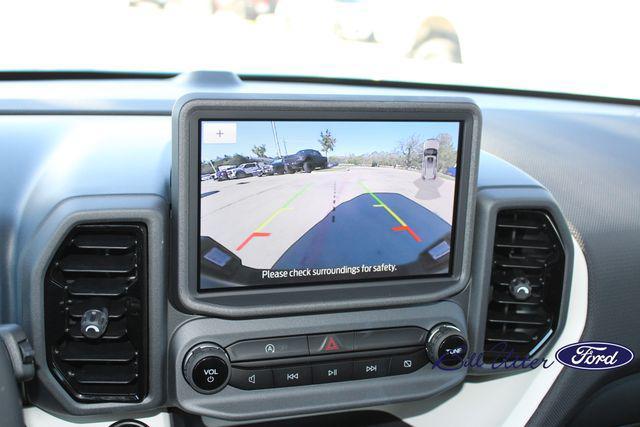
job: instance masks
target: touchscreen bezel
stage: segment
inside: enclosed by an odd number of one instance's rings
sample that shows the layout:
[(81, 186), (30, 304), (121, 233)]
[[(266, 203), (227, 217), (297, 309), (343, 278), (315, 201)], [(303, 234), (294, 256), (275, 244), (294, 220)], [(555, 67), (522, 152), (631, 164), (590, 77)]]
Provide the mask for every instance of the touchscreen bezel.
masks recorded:
[[(217, 99), (210, 96), (192, 95), (177, 101), (173, 114), (172, 223), (174, 293), (177, 304), (192, 312), (237, 317), (273, 314), (334, 310), (340, 307), (353, 308), (409, 304), (432, 301), (455, 294), (464, 288), (468, 281), (475, 200), (480, 113), (474, 103), (463, 99), (439, 99), (419, 97), (322, 97), (270, 96), (268, 100), (249, 95), (238, 95), (230, 99)], [(320, 282), (266, 286), (241, 286), (199, 291), (200, 269), (199, 251), (200, 209), (200, 123), (205, 120), (245, 121), (250, 120), (367, 121), (437, 121), (460, 122), (456, 192), (452, 233), (452, 260), (448, 276), (396, 278), (324, 283)]]

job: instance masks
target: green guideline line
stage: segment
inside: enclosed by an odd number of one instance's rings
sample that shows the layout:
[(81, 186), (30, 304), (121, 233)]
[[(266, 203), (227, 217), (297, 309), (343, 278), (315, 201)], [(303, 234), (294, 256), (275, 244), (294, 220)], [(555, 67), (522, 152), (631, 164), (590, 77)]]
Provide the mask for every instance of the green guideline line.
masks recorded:
[(288, 207), (291, 203), (305, 192), (311, 185), (312, 184), (308, 184), (300, 190), (291, 197), (282, 207), (282, 209), (288, 208)]
[(284, 205), (279, 208), (256, 228), (255, 232), (259, 232), (265, 227), (282, 212), (288, 210), (292, 210), (289, 206), (293, 201), (299, 197), (306, 191), (307, 191), (311, 184), (307, 184), (307, 185), (297, 192), (286, 201)]
[(373, 206), (377, 207), (381, 207), (385, 209), (392, 217), (398, 221), (402, 226), (407, 227), (407, 224), (392, 210), (374, 193), (365, 185), (363, 181), (359, 181), (359, 183), (363, 188), (378, 204)]

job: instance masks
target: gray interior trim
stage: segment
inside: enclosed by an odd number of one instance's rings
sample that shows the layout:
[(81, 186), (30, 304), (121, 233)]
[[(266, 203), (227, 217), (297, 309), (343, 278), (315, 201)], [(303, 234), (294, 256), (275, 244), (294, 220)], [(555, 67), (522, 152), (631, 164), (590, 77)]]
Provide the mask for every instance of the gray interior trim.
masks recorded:
[[(64, 200), (53, 209), (42, 223), (19, 259), (18, 282), (31, 284), (22, 288), (22, 302), (23, 324), (35, 350), (37, 381), (29, 382), (28, 395), (33, 402), (51, 412), (84, 415), (103, 413), (116, 410), (123, 413), (156, 407), (163, 402), (166, 371), (166, 363), (164, 355), (166, 351), (166, 297), (167, 239), (165, 219), (167, 215), (166, 203), (161, 197), (150, 195), (113, 195), (77, 197)], [(142, 403), (136, 404), (102, 403), (90, 404), (77, 402), (69, 396), (47, 368), (44, 329), (43, 287), (47, 267), (62, 240), (75, 225), (103, 221), (114, 222), (119, 221), (144, 222), (148, 230), (148, 276), (149, 285), (148, 304), (149, 324), (153, 326), (148, 330), (149, 350), (149, 393)]]
[(2, 419), (2, 425), (9, 427), (22, 427), (24, 424), (22, 410), (22, 402), (11, 359), (7, 350), (0, 339), (0, 412)]
[(442, 392), (462, 382), (466, 374), (466, 368), (450, 371), (434, 368), (431, 363), (414, 373), (374, 379), (327, 384), (248, 391), (241, 390), (228, 386), (215, 395), (203, 395), (193, 390), (183, 377), (182, 364), (187, 351), (199, 342), (212, 342), (224, 347), (238, 340), (321, 333), (402, 326), (418, 326), (429, 329), (441, 322), (450, 322), (459, 327), (466, 336), (466, 324), (462, 308), (453, 302), (440, 302), (435, 304), (393, 309), (311, 315), (264, 319), (232, 320), (209, 318), (196, 318), (181, 325), (173, 335), (169, 348), (171, 373), (169, 379), (169, 387), (174, 393), (170, 403), (192, 413), (232, 420), (245, 420), (278, 417), (362, 407), (423, 398)]

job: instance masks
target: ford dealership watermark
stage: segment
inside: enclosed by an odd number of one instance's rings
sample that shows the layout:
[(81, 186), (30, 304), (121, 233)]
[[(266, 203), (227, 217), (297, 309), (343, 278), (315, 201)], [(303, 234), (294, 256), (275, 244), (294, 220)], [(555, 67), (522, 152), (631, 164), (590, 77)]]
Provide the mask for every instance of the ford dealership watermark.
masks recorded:
[(587, 370), (603, 370), (616, 368), (630, 363), (634, 357), (634, 353), (629, 349), (621, 345), (607, 342), (581, 342), (579, 343), (571, 344), (563, 347), (557, 351), (555, 356), (556, 360), (566, 366), (573, 368)]
[[(457, 364), (451, 363), (453, 354), (445, 354), (433, 363), (432, 369), (454, 370), (463, 368), (506, 369), (534, 369), (541, 366), (544, 370), (550, 367), (557, 361), (570, 368), (589, 370), (600, 370), (611, 369), (623, 366), (631, 362), (634, 358), (634, 352), (619, 344), (604, 342), (581, 342), (567, 345), (558, 350), (555, 355), (555, 360), (546, 358), (539, 358), (519, 355), (510, 345), (504, 342), (494, 344), (492, 348), (485, 350), (490, 353), (498, 353), (502, 355), (491, 362), (485, 362), (484, 352), (477, 353), (472, 352), (460, 358)], [(442, 363), (446, 357), (448, 363)]]

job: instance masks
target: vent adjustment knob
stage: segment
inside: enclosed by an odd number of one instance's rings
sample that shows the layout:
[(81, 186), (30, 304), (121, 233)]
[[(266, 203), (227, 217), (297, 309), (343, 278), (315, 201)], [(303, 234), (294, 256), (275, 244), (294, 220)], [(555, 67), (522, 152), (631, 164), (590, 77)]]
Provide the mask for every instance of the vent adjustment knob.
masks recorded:
[(108, 326), (108, 311), (105, 307), (100, 309), (90, 309), (85, 311), (81, 319), (80, 328), (82, 335), (90, 339), (96, 339), (101, 337), (105, 332)]
[(531, 296), (532, 288), (530, 281), (524, 277), (515, 277), (509, 284), (509, 291), (512, 297), (517, 300), (522, 301), (527, 300)]
[(452, 324), (446, 323), (441, 323), (432, 328), (428, 336), (426, 343), (426, 348), (428, 356), (432, 363), (452, 368), (461, 364), (468, 351), (468, 344), (466, 339), (461, 330)]
[(228, 382), (230, 375), (230, 363), (228, 355), (224, 349), (213, 343), (201, 343), (192, 348), (185, 357), (183, 364), (183, 374), (187, 382), (197, 391), (204, 394), (212, 394), (217, 392), (224, 388)]

